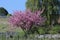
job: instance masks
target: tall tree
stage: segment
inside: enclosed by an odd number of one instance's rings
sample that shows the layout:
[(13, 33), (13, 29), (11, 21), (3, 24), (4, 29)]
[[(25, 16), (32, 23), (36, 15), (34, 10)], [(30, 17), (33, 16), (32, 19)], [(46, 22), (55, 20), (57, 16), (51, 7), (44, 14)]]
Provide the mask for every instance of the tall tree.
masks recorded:
[(40, 8), (40, 0), (27, 0), (26, 4), (26, 8), (30, 8), (34, 13), (35, 10), (39, 10)]
[(56, 21), (56, 17), (58, 16), (55, 16), (59, 14), (57, 14), (58, 12), (58, 7), (60, 4), (59, 5), (59, 0), (27, 0), (26, 5), (26, 7), (31, 9), (32, 11), (39, 10), (41, 8), (45, 7), (45, 10), (43, 16), (44, 14), (47, 18), (47, 22), (45, 22), (49, 25), (53, 23), (51, 23), (51, 19), (52, 19)]

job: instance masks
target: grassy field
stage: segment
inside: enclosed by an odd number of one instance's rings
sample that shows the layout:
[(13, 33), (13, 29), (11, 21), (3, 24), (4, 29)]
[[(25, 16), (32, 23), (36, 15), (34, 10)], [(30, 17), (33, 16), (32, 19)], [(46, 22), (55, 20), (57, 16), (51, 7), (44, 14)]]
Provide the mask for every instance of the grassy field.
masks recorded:
[(0, 32), (5, 32), (9, 31), (18, 32), (22, 34), (23, 34), (23, 32), (21, 28), (13, 27), (9, 24), (8, 20), (10, 19), (8, 18), (0, 18)]

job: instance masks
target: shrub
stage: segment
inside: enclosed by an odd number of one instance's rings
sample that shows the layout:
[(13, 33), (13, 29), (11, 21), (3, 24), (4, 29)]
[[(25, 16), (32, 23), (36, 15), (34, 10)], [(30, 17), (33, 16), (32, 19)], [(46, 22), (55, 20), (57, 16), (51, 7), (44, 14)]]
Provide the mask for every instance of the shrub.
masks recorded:
[(52, 34), (55, 34), (60, 33), (60, 24), (59, 26), (57, 25), (53, 27), (52, 27), (50, 31), (48, 31)]

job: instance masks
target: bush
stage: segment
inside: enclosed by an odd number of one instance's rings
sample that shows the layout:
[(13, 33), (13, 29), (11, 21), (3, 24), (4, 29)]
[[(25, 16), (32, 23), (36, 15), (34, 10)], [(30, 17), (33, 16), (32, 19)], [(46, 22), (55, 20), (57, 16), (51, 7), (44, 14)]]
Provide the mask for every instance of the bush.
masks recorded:
[(38, 31), (39, 31), (40, 34), (45, 34), (46, 31), (45, 30), (43, 27), (40, 27)]
[(60, 26), (57, 25), (53, 27), (49, 32), (51, 34), (55, 34), (60, 33)]

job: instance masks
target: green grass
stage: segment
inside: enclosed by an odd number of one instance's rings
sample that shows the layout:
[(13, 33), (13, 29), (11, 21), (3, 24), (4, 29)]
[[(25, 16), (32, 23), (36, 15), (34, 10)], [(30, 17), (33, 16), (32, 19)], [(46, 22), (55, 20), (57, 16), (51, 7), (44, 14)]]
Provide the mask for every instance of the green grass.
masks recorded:
[[(9, 30), (11, 27), (11, 25), (9, 25), (8, 18), (0, 18), (0, 32), (2, 32), (11, 31)], [(13, 29), (13, 30), (18, 32), (22, 30), (18, 28), (15, 29)]]

